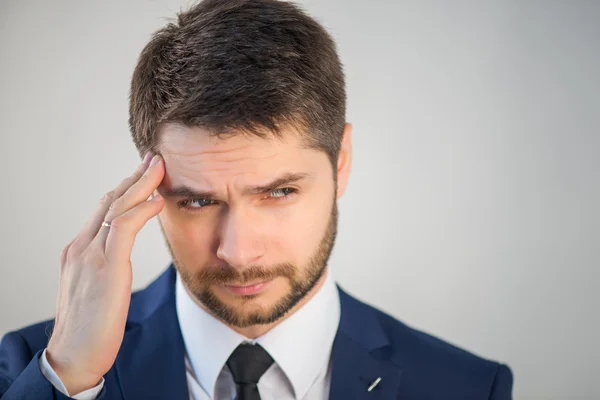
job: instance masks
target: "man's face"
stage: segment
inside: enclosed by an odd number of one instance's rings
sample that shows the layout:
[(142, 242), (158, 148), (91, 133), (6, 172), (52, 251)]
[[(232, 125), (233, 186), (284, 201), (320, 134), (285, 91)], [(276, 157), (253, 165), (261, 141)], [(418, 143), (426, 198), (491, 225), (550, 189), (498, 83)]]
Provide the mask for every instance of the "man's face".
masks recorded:
[(241, 328), (257, 324), (267, 324), (279, 320), (310, 291), (323, 275), (336, 237), (337, 220), (336, 185), (331, 164), (324, 152), (304, 148), (297, 134), (289, 133), (282, 139), (271, 138), (267, 139), (242, 134), (223, 138), (211, 137), (200, 128), (191, 128), (171, 124), (162, 130), (159, 150), (165, 161), (166, 176), (157, 190), (165, 197), (165, 205), (158, 218), (174, 263), (188, 289), (200, 304), (226, 323)]

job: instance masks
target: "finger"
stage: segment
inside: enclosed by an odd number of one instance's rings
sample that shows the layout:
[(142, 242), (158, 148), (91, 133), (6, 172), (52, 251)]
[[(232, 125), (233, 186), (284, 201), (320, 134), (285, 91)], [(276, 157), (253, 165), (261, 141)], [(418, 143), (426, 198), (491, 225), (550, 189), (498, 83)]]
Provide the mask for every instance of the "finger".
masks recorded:
[[(163, 167), (164, 163), (161, 157), (157, 156), (158, 163), (149, 166), (142, 177), (133, 185), (118, 199), (114, 201), (107, 214), (103, 220), (111, 224), (117, 218), (135, 207), (139, 204), (145, 202), (162, 181), (165, 172)], [(108, 227), (104, 227), (98, 231), (97, 236), (99, 248), (104, 251), (109, 232)]]
[(110, 222), (142, 202), (148, 200), (149, 197), (162, 181), (164, 177), (164, 163), (160, 155), (155, 155), (150, 164), (140, 179), (136, 181), (133, 185), (126, 190), (124, 194), (114, 201), (112, 205), (109, 209), (104, 219), (105, 221)]
[[(150, 219), (159, 214), (164, 205), (164, 201), (161, 195), (156, 195), (150, 200), (144, 201), (113, 220), (110, 228), (103, 227), (102, 232), (109, 232), (105, 242), (104, 253), (108, 264), (124, 262), (128, 262), (130, 259), (136, 236), (142, 228)], [(100, 234), (93, 241), (97, 241), (97, 245), (102, 246), (102, 239)]]
[(129, 187), (139, 180), (148, 167), (152, 153), (148, 152), (142, 162), (137, 168), (132, 175), (125, 179), (113, 190), (105, 194), (101, 200), (98, 207), (79, 235), (78, 246), (82, 246), (81, 250), (87, 247), (100, 230), (101, 224), (104, 220), (112, 203), (126, 192)]

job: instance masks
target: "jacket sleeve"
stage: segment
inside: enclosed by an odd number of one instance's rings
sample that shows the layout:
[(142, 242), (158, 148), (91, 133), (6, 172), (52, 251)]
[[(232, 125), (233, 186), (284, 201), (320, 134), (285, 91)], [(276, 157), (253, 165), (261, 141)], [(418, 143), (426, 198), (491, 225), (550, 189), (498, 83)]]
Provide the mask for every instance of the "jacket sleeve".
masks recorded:
[(513, 380), (513, 375), (511, 370), (506, 364), (500, 364), (494, 381), (489, 399), (492, 400), (512, 400)]
[(52, 367), (47, 360), (46, 353), (46, 349), (44, 349), (40, 357), (40, 366), (42, 373), (51, 383), (57, 390), (66, 395), (70, 396), (74, 399), (79, 400), (96, 400), (104, 385), (104, 378), (102, 378), (99, 384), (91, 388), (76, 394), (69, 394), (68, 391)]
[[(26, 400), (30, 399), (49, 400), (64, 400), (71, 399), (55, 389), (53, 385), (44, 376), (40, 368), (40, 358), (43, 350), (39, 350), (37, 353), (33, 354), (27, 343), (19, 332), (12, 332), (5, 335), (0, 343), (0, 400)], [(106, 391), (104, 387), (97, 397), (98, 400), (103, 398)]]

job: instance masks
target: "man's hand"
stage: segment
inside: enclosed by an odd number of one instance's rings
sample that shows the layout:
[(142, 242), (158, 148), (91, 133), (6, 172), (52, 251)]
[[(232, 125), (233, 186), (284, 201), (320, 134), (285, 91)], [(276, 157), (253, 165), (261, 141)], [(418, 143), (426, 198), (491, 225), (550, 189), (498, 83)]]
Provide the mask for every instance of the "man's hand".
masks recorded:
[[(147, 200), (163, 179), (165, 172), (163, 159), (157, 155), (150, 161), (149, 153), (133, 175), (122, 181), (116, 188), (101, 199), (98, 209), (80, 233), (61, 252), (59, 282), (54, 329), (46, 350), (47, 359), (71, 395), (96, 386), (114, 363), (123, 339), (126, 319), (130, 302), (132, 279), (131, 255), (135, 239), (142, 227), (162, 210), (165, 201), (159, 195)], [(111, 223), (111, 227), (100, 226), (103, 221)]]

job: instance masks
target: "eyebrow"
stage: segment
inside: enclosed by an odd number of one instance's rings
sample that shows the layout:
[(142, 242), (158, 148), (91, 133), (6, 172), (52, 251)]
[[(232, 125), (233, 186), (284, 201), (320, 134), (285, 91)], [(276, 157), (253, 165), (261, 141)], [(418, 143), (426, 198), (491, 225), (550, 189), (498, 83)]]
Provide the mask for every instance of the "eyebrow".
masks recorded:
[[(303, 180), (309, 179), (313, 177), (312, 175), (305, 173), (286, 173), (266, 185), (258, 186), (249, 186), (243, 189), (243, 195), (250, 195), (265, 194), (277, 189), (282, 186), (288, 184), (297, 183)], [(163, 197), (190, 198), (194, 198), (208, 200), (212, 200), (218, 197), (216, 193), (211, 191), (199, 191), (185, 185), (181, 185), (170, 189), (158, 187), (157, 190)]]

